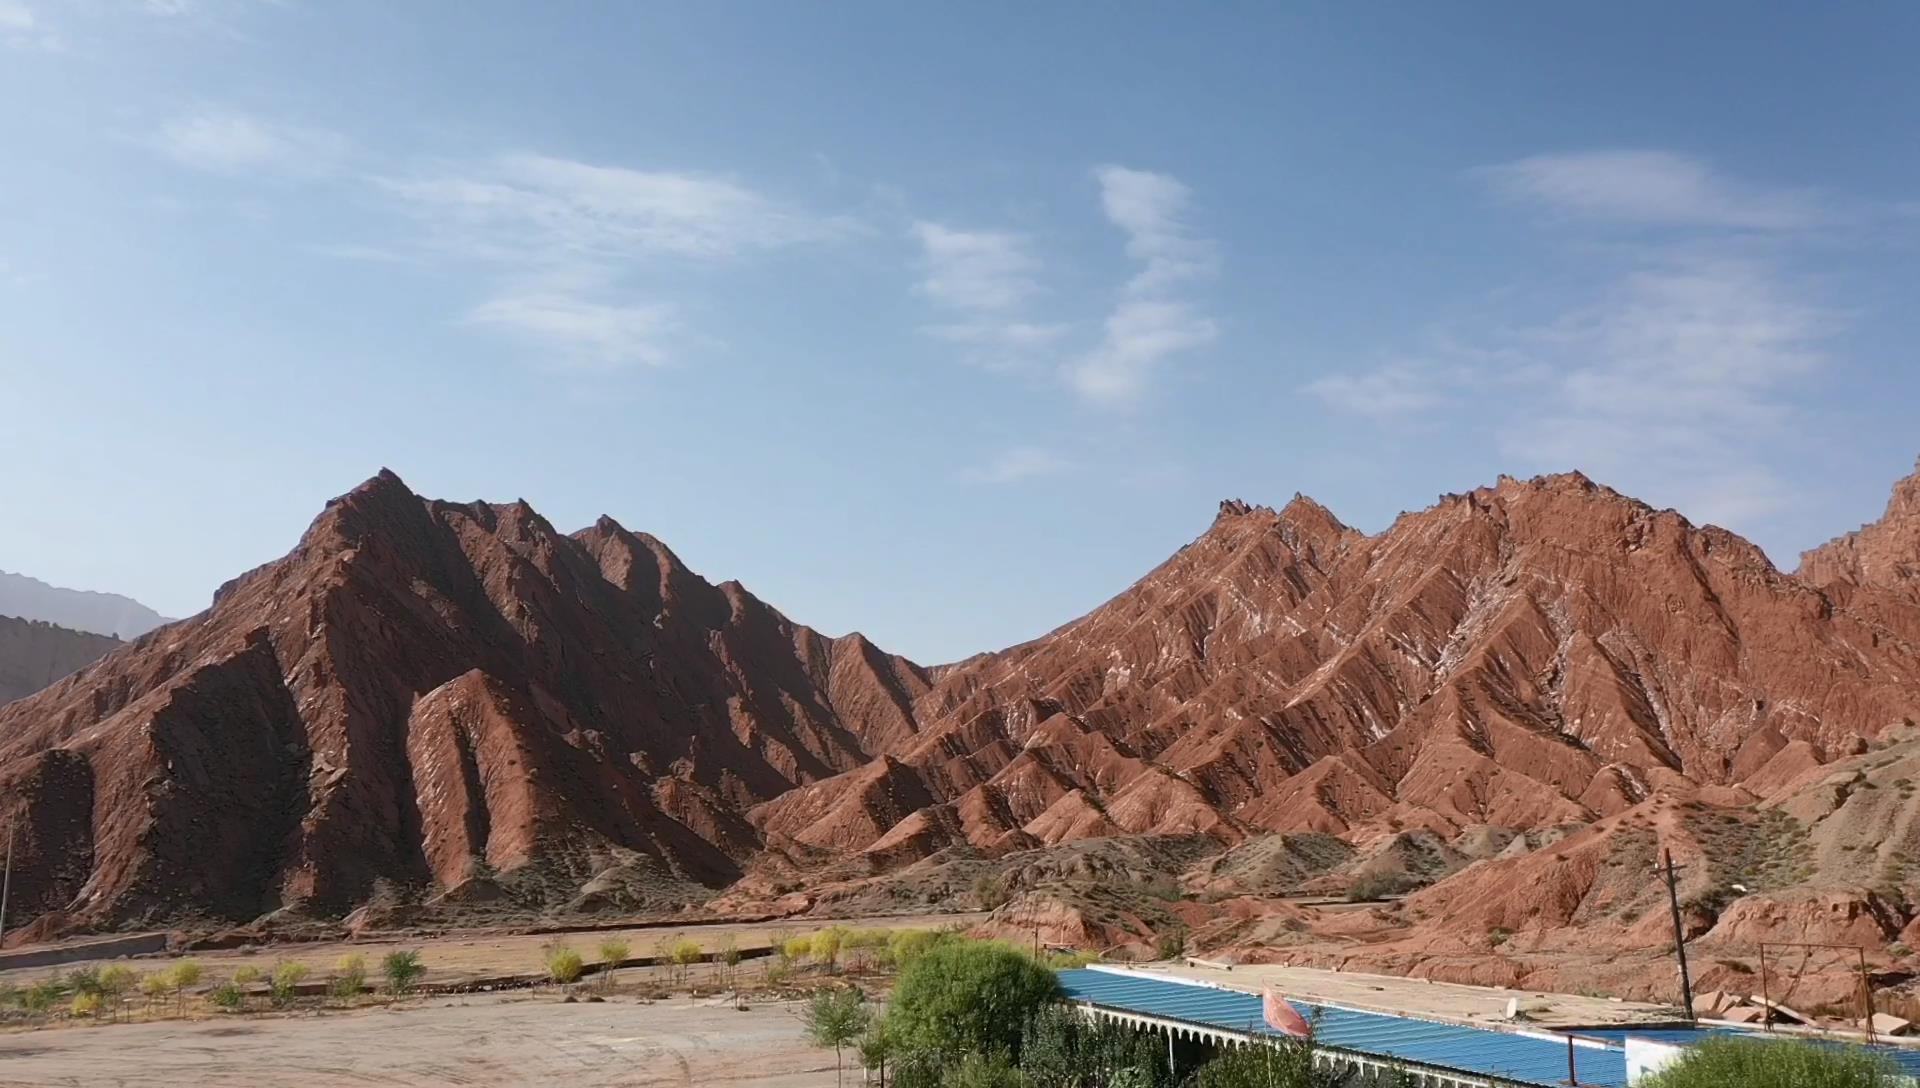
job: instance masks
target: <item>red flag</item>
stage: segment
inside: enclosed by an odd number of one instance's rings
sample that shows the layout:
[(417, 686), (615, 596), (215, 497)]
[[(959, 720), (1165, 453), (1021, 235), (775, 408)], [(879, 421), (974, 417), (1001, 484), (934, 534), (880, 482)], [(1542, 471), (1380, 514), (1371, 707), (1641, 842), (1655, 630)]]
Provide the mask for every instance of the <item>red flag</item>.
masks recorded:
[(1266, 1025), (1273, 1030), (1287, 1036), (1298, 1038), (1309, 1038), (1312, 1033), (1310, 1023), (1289, 1003), (1270, 987), (1263, 992), (1263, 1012)]

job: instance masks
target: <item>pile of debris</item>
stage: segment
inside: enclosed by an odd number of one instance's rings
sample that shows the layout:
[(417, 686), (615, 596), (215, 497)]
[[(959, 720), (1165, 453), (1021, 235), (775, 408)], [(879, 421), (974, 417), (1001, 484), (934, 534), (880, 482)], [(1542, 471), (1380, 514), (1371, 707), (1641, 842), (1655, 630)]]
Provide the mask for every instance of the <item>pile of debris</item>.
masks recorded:
[(1911, 1021), (1885, 1013), (1873, 1013), (1869, 1023), (1856, 1018), (1835, 1020), (1813, 1016), (1761, 995), (1748, 995), (1719, 991), (1708, 991), (1694, 996), (1692, 1014), (1701, 1021), (1732, 1025), (1765, 1025), (1769, 1023), (1823, 1030), (1865, 1031), (1875, 1036), (1889, 1037), (1912, 1034), (1915, 1026)]

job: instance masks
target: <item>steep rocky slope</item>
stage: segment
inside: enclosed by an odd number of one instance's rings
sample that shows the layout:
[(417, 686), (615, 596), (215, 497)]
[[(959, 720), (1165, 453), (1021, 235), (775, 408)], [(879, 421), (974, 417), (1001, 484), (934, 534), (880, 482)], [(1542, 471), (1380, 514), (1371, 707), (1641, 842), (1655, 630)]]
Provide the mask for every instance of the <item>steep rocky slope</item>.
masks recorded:
[[(1738, 929), (1818, 914), (1790, 896), (1875, 915), (1880, 933), (1907, 923), (1907, 873), (1845, 841), (1885, 817), (1905, 840), (1906, 809), (1884, 814), (1853, 788), (1816, 818), (1831, 776), (1883, 751), (1920, 718), (1920, 600), (1910, 592), (1915, 480), (1903, 483), (1883, 520), (1810, 555), (1800, 575), (1783, 574), (1742, 538), (1648, 507), (1571, 473), (1453, 494), (1369, 536), (1302, 496), (1278, 510), (1226, 502), (1206, 533), (1103, 607), (1031, 643), (928, 670), (852, 636), (832, 639), (790, 621), (734, 583), (707, 584), (658, 541), (605, 520), (565, 536), (526, 506), (429, 502), (386, 472), (329, 506), (290, 555), (224, 586), (208, 613), (157, 631), (0, 713), (0, 819), (18, 819), (25, 841), (14, 893), (45, 932), (154, 919), (224, 921), (340, 914), (393, 885), (465, 903), (505, 899), (528, 910), (632, 909), (708, 899), (720, 910), (835, 911), (985, 901), (978, 880), (1012, 897), (1002, 921), (1150, 948), (1161, 926), (1241, 947), (1330, 939), (1364, 942), (1392, 970), (1444, 947), (1483, 957), (1496, 930), (1518, 951), (1569, 927), (1635, 941), (1650, 933), (1646, 846), (1670, 845), (1690, 861), (1688, 893), (1704, 933), (1731, 911)], [(1312, 924), (1273, 897), (1424, 888), (1408, 905)], [(1753, 844), (1773, 837), (1802, 844), (1776, 857)]]
[(923, 671), (856, 636), (832, 640), (791, 622), (733, 582), (714, 586), (694, 575), (660, 542), (607, 520), (567, 537), (526, 506), (423, 501), (385, 472), (328, 507), (289, 556), (227, 584), (203, 616), (158, 630), (33, 697), (0, 709), (0, 816), (23, 830), (14, 876), (14, 906), (49, 930), (183, 915), (240, 921), (287, 907), (336, 913), (369, 896), (377, 882), (450, 889), (499, 872), (513, 891), (543, 900), (657, 881), (723, 884), (758, 841), (739, 813), (795, 786), (862, 764), (870, 744), (897, 742), (912, 732), (911, 703), (928, 685)]
[(1265, 832), (1318, 831), (1360, 839), (1421, 827), (1449, 837), (1477, 824), (1520, 829), (1592, 821), (1632, 809), (1662, 789), (1776, 780), (1920, 717), (1920, 609), (1878, 590), (1830, 592), (1776, 570), (1759, 550), (1733, 534), (1649, 508), (1575, 474), (1517, 481), (1452, 496), (1369, 537), (1302, 497), (1278, 511), (1228, 502), (1207, 534), (1109, 604), (1035, 642), (943, 669), (915, 707), (922, 730), (866, 766), (761, 805), (751, 816), (775, 845), (919, 855), (956, 844), (1001, 851), (1093, 835), (1206, 833), (1228, 843)]
[(1920, 463), (1913, 474), (1898, 483), (1881, 519), (1802, 555), (1799, 576), (1813, 584), (1829, 587), (1837, 585), (1869, 587), (1897, 591), (1920, 600)]
[(0, 705), (30, 695), (102, 656), (120, 644), (116, 638), (63, 628), (49, 623), (0, 615)]

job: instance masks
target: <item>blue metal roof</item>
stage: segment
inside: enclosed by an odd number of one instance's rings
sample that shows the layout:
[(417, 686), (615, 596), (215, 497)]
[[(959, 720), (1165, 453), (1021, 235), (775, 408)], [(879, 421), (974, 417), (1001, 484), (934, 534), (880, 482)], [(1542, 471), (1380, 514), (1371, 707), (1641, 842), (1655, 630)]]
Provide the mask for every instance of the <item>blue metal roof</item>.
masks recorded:
[[(1296, 1003), (1316, 1024), (1316, 1041), (1326, 1046), (1527, 1085), (1552, 1086), (1566, 1082), (1568, 1046), (1564, 1043), (1499, 1031), (1391, 1015)], [(1072, 1000), (1188, 1024), (1250, 1034), (1273, 1034), (1264, 1025), (1260, 997), (1252, 993), (1091, 969), (1060, 971), (1061, 985)], [(1628, 1079), (1624, 1048), (1574, 1047), (1579, 1084), (1603, 1088), (1625, 1088)]]

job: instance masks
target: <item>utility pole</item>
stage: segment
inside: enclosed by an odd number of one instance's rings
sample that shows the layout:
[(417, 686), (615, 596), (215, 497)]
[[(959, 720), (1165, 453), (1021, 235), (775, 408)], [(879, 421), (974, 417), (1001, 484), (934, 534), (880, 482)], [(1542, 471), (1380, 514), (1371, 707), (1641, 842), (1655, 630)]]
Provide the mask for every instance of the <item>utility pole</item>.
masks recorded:
[(1677, 892), (1677, 868), (1673, 862), (1670, 849), (1664, 849), (1663, 854), (1665, 880), (1669, 896), (1676, 952), (1681, 981), (1685, 1016), (1690, 1022), (1695, 1020), (1690, 975), (1686, 956), (1684, 927)]
[(6, 911), (7, 903), (10, 892), (11, 863), (13, 858), (15, 826), (10, 820), (8, 827), (7, 844), (5, 859), (4, 874), (0, 876), (0, 947), (4, 943)]

